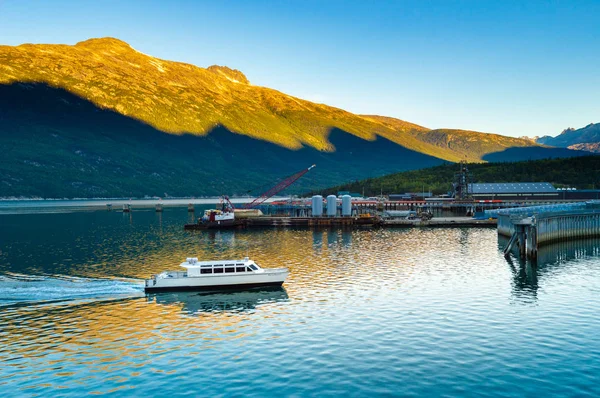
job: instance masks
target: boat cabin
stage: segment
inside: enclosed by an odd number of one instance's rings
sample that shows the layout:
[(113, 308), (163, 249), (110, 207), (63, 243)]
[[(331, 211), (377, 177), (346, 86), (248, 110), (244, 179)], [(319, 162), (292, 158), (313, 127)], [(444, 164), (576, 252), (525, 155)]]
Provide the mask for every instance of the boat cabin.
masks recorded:
[(189, 258), (179, 266), (187, 269), (187, 277), (193, 277), (206, 276), (210, 274), (231, 274), (235, 273), (240, 274), (256, 273), (265, 272), (256, 263), (248, 258), (241, 260), (215, 261), (200, 261), (196, 258)]

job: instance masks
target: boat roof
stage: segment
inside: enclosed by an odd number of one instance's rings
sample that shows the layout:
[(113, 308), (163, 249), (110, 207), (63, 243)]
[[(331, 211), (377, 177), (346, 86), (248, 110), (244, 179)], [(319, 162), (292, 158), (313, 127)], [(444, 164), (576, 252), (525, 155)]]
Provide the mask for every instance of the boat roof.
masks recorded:
[(242, 265), (251, 264), (255, 264), (254, 261), (247, 257), (243, 259), (218, 260), (202, 261), (198, 261), (197, 258), (187, 258), (185, 262), (179, 265), (185, 268), (192, 268), (204, 266), (209, 265), (225, 265), (244, 264)]

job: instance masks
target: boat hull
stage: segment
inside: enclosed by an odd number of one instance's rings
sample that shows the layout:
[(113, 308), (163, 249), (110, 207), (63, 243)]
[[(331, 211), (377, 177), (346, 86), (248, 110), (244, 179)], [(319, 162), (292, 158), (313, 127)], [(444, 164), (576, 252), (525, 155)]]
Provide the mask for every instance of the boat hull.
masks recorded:
[(244, 290), (258, 287), (273, 286), (281, 286), (287, 277), (289, 271), (283, 267), (276, 269), (262, 269), (258, 272), (230, 273), (207, 274), (206, 276), (187, 276), (187, 273), (174, 273), (166, 272), (167, 277), (161, 277), (145, 280), (145, 292), (168, 291), (173, 291), (204, 290), (208, 291), (229, 290)]
[(145, 287), (145, 292), (148, 293), (160, 292), (191, 291), (211, 291), (215, 292), (220, 291), (241, 291), (269, 287), (281, 287), (284, 281), (278, 281), (276, 282), (264, 282), (241, 284), (215, 285), (205, 286), (196, 285), (198, 286), (189, 285), (187, 286), (181, 286)]

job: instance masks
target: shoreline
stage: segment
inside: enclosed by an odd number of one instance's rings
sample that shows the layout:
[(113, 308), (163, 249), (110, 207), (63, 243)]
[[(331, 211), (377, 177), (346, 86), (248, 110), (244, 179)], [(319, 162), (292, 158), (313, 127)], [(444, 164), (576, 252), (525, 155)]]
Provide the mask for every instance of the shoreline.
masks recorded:
[[(220, 200), (222, 196), (208, 196), (204, 197), (170, 197), (166, 198), (154, 197), (145, 197), (141, 198), (133, 197), (114, 197), (104, 198), (100, 197), (96, 198), (51, 198), (29, 197), (0, 197), (0, 202), (24, 202), (33, 201), (37, 202), (54, 201), (131, 201), (138, 201), (142, 200), (147, 201), (151, 200), (158, 201), (181, 200)], [(254, 200), (256, 197), (239, 197), (233, 196), (228, 198), (231, 200)], [(272, 197), (281, 200), (289, 197)]]
[[(215, 197), (213, 198), (180, 198), (158, 199), (151, 198), (137, 199), (64, 199), (10, 200), (0, 199), (0, 215), (15, 214), (42, 213), (88, 211), (110, 211), (121, 212), (126, 207), (135, 210), (163, 209), (172, 208), (184, 208), (190, 205), (195, 206), (213, 206), (219, 204), (221, 197)], [(254, 198), (232, 198), (231, 202), (235, 204), (239, 204), (251, 202)], [(281, 198), (270, 198), (266, 202), (281, 200)]]

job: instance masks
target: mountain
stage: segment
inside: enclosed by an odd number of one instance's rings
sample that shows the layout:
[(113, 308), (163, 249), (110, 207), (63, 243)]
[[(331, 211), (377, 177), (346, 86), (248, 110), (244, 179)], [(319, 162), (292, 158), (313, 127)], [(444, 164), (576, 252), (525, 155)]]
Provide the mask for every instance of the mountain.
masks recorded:
[[(437, 129), (433, 130), (397, 119), (373, 115), (362, 115), (366, 119), (378, 122), (387, 127), (404, 133), (403, 144), (409, 143), (411, 148), (422, 152), (429, 153), (446, 160), (453, 161), (467, 160), (472, 161), (481, 161), (486, 154), (500, 152), (512, 147), (528, 147), (537, 146), (529, 140), (473, 131), (452, 129)], [(432, 151), (430, 147), (436, 148)]]
[(600, 142), (597, 142), (593, 143), (581, 143), (571, 145), (567, 148), (575, 150), (579, 150), (596, 153), (600, 153)]
[(523, 160), (534, 157), (571, 156), (582, 152), (547, 148), (525, 140), (463, 130), (433, 130), (394, 118), (353, 114), (337, 108), (302, 100), (269, 88), (254, 86), (241, 71), (222, 66), (202, 67), (155, 58), (137, 51), (124, 42), (113, 38), (86, 40), (75, 45), (40, 45), (0, 46), (0, 148), (4, 155), (0, 164), (0, 196), (79, 196), (202, 195), (242, 193), (257, 185), (269, 182), (317, 162), (318, 166), (301, 184), (319, 186), (459, 160), (484, 161), (488, 156), (497, 161), (516, 156)]
[(582, 128), (578, 129), (569, 128), (564, 130), (556, 137), (546, 136), (537, 139), (537, 143), (550, 146), (561, 147), (594, 152), (599, 152), (598, 149), (600, 142), (600, 123), (592, 123)]
[[(471, 176), (473, 182), (550, 182), (559, 187), (563, 186), (581, 189), (590, 189), (597, 188), (600, 184), (600, 156), (583, 156), (574, 158), (558, 159), (549, 159), (530, 161), (494, 163), (480, 163), (468, 165)], [(382, 192), (386, 194), (396, 193), (430, 191), (439, 194), (450, 192), (454, 176), (458, 169), (456, 164), (447, 164), (419, 170), (407, 171), (345, 184), (313, 192), (326, 195), (335, 194), (339, 191), (365, 192), (366, 197), (378, 195)]]
[(337, 129), (332, 129), (327, 137), (336, 151), (321, 151), (308, 146), (293, 150), (265, 141), (234, 133), (219, 125), (205, 135), (183, 134), (167, 134), (151, 126), (111, 110), (103, 109), (64, 90), (37, 83), (17, 83), (10, 85), (0, 85), (0, 197), (23, 196), (58, 197), (116, 197), (169, 196), (241, 195), (256, 187), (255, 193), (280, 179), (315, 163), (317, 167), (296, 183), (292, 192), (302, 192), (319, 186), (419, 167), (425, 167), (443, 163), (440, 159), (407, 149), (382, 137), (367, 141)]

